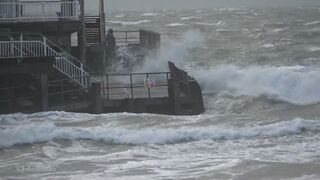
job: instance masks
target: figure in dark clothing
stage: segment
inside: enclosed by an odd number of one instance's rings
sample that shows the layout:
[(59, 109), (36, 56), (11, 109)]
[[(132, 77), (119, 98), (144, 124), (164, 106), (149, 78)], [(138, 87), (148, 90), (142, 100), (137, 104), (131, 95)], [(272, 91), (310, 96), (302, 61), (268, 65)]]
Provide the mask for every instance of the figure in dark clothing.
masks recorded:
[(115, 38), (113, 34), (113, 29), (109, 29), (107, 34), (106, 39), (107, 47), (106, 45), (107, 51), (107, 55), (109, 63), (111, 63), (114, 58), (115, 60), (116, 54), (116, 43)]

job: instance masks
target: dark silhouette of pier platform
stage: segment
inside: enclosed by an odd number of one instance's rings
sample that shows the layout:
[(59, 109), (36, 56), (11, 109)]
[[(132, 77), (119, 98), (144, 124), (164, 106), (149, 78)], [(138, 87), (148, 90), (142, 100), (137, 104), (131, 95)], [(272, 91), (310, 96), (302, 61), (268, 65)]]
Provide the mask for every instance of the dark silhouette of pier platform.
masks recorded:
[(198, 114), (204, 111), (201, 89), (196, 80), (188, 75), (187, 72), (178, 69), (173, 63), (169, 62), (169, 66), (170, 72), (137, 73), (119, 74), (106, 74), (104, 73), (92, 75), (97, 82), (93, 88), (93, 93), (95, 97), (93, 103), (97, 105), (92, 108), (98, 113), (101, 112), (112, 112), (157, 113), (166, 114), (187, 115)]
[[(14, 113), (19, 112), (30, 113), (42, 111), (64, 111), (94, 113), (125, 112), (142, 113), (153, 113), (182, 115), (201, 114), (204, 110), (201, 90), (198, 83), (184, 71), (177, 68), (173, 63), (169, 63), (169, 72), (131, 73), (126, 74), (94, 73), (104, 71), (107, 65), (110, 65), (114, 49), (109, 48), (106, 34), (105, 23), (104, 0), (100, 0), (98, 14), (87, 15), (84, 0), (49, 0), (43, 1), (39, 0), (27, 1), (6, 0), (0, 3), (0, 64), (0, 113)], [(124, 47), (139, 60), (143, 61), (145, 57), (156, 53), (160, 47), (161, 37), (159, 33), (145, 30), (121, 31), (115, 31), (116, 47)], [(77, 42), (75, 47), (70, 39), (77, 33)]]

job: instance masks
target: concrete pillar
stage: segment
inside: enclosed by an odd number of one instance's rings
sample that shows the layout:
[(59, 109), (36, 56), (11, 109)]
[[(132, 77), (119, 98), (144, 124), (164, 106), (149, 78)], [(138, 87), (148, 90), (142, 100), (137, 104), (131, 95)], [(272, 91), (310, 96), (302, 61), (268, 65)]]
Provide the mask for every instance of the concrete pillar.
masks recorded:
[(16, 97), (15, 90), (14, 88), (10, 89), (12, 88), (8, 89), (5, 90), (7, 95), (8, 95), (9, 99), (9, 107), (8, 111), (9, 110), (8, 112), (12, 113), (16, 112)]
[(104, 4), (104, 0), (100, 0), (99, 3), (99, 10), (100, 26), (100, 40), (103, 47), (103, 54), (102, 61), (104, 65), (102, 66), (107, 67), (107, 65), (105, 63), (107, 59), (106, 44), (106, 28), (105, 17)]
[(102, 113), (102, 105), (101, 88), (101, 83), (92, 83), (90, 95), (91, 99), (92, 107), (91, 105), (92, 109), (92, 113), (93, 113), (97, 114)]
[(106, 36), (105, 17), (104, 4), (104, 0), (100, 0), (99, 3), (99, 9), (100, 23), (101, 39), (101, 43), (104, 44), (106, 43)]
[[(86, 56), (86, 42), (85, 31), (86, 27), (85, 22), (85, 5), (84, 0), (79, 0), (80, 4), (80, 14), (81, 28), (80, 32), (78, 34), (78, 41), (80, 45), (81, 52), (80, 58), (81, 56), (80, 60), (83, 62), (85, 62)], [(79, 41), (80, 39), (80, 43)]]
[(43, 111), (47, 111), (48, 109), (48, 78), (47, 73), (44, 73), (40, 74), (40, 82), (41, 92), (40, 90), (41, 94), (41, 110)]

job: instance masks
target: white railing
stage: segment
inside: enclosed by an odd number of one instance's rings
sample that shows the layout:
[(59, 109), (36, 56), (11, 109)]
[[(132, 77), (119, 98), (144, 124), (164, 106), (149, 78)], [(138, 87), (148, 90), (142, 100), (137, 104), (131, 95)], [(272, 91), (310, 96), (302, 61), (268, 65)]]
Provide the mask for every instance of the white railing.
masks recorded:
[(0, 3), (0, 21), (46, 21), (69, 20), (78, 20), (80, 13), (80, 6), (77, 0), (67, 0), (63, 1), (57, 0), (29, 0), (31, 1), (23, 0), (2, 0)]
[(78, 67), (73, 63), (66, 58), (64, 57), (57, 57), (56, 56), (55, 61), (53, 66), (62, 73), (69, 77), (70, 78), (74, 81), (81, 86), (86, 89), (88, 89), (90, 85), (90, 75), (85, 71), (84, 71), (83, 67)]
[(88, 89), (90, 85), (90, 76), (84, 69), (84, 64), (80, 62), (78, 66), (70, 60), (64, 53), (59, 53), (46, 44), (47, 40), (43, 35), (43, 41), (27, 41), (21, 40), (17, 41), (11, 40), (13, 41), (0, 41), (0, 59), (16, 58), (27, 57), (55, 57), (55, 60), (53, 66), (59, 71), (64, 74), (78, 84), (84, 88)]
[(57, 54), (53, 51), (48, 49), (48, 47), (44, 46), (43, 42), (39, 41), (0, 41), (0, 59), (3, 58), (13, 58), (28, 57), (32, 57), (51, 56), (56, 56)]

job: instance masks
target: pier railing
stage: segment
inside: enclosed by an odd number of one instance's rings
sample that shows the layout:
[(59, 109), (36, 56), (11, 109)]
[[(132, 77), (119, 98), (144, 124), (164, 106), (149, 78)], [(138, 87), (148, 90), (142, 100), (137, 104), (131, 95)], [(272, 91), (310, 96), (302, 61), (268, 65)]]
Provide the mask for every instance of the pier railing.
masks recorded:
[(141, 30), (133, 31), (114, 31), (114, 35), (116, 40), (116, 44), (119, 46), (139, 45), (144, 48), (151, 49), (158, 49), (160, 46), (160, 40), (161, 42), (160, 34), (152, 31), (150, 31), (139, 29)]
[(3, 58), (8, 58), (27, 57), (34, 57), (49, 56), (53, 56), (57, 55), (53, 51), (49, 49), (44, 46), (43, 42), (39, 41), (0, 41), (0, 59)]
[(116, 40), (116, 44), (119, 46), (125, 46), (137, 44), (140, 44), (140, 31), (114, 31), (114, 35)]
[(138, 98), (149, 98), (164, 97), (168, 97), (168, 81), (170, 77), (170, 72), (155, 72), (151, 73), (138, 73), (116, 74), (109, 74), (103, 73), (95, 74), (91, 74), (95, 79), (101, 82), (102, 86), (102, 95), (108, 99), (122, 99), (129, 98), (133, 99)]
[(0, 22), (3, 21), (46, 21), (69, 20), (78, 20), (80, 12), (80, 6), (77, 0), (59, 1), (61, 0), (32, 0), (28, 1), (24, 0), (11, 0), (9, 1), (5, 0), (0, 2)]

